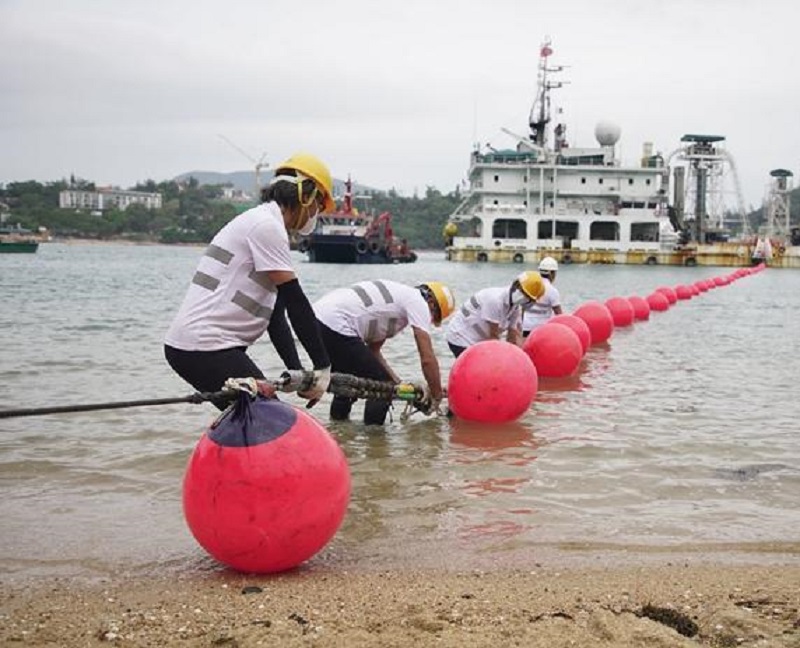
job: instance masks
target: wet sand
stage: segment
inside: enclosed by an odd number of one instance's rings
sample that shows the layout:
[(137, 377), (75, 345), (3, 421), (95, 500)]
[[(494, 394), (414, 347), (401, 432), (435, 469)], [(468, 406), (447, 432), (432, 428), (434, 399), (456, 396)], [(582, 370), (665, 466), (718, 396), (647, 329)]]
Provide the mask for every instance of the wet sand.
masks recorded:
[(573, 567), (536, 566), (525, 570), (471, 571), (359, 571), (309, 567), (276, 576), (249, 576), (226, 572), (158, 579), (119, 576), (111, 580), (90, 583), (69, 580), (5, 583), (1, 593), (0, 645), (7, 646), (276, 646), (407, 646), (411, 645), (462, 646), (716, 646), (800, 646), (800, 561), (790, 555), (785, 562), (746, 565), (661, 559), (637, 566)]

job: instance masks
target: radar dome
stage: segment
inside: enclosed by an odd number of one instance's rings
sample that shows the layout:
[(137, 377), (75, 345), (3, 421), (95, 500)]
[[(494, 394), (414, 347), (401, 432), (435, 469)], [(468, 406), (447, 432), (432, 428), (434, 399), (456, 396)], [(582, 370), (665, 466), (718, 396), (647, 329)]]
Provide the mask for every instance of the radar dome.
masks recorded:
[(598, 142), (602, 146), (613, 146), (619, 139), (621, 134), (621, 130), (619, 126), (611, 122), (602, 121), (595, 126), (595, 136)]

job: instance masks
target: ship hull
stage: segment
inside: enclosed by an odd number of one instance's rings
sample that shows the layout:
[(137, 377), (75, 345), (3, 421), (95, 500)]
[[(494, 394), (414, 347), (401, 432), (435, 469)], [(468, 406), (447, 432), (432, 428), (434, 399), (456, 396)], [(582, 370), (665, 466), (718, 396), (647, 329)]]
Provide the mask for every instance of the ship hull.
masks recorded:
[(39, 243), (35, 241), (2, 241), (0, 244), (0, 253), (35, 253), (38, 249)]
[(416, 254), (412, 252), (404, 255), (391, 254), (387, 247), (377, 240), (369, 241), (368, 239), (350, 236), (328, 235), (313, 235), (301, 244), (300, 250), (306, 253), (310, 262), (317, 263), (356, 264), (381, 264), (410, 263), (416, 261)]
[[(534, 265), (546, 256), (550, 256), (563, 265), (578, 264), (658, 265), (677, 266), (747, 267), (762, 261), (753, 257), (753, 246), (733, 243), (695, 246), (684, 249), (664, 251), (644, 250), (573, 250), (542, 248), (536, 250), (507, 248), (491, 249), (478, 246), (461, 248), (447, 247), (446, 259), (456, 262), (467, 262), (512, 263)], [(792, 246), (775, 254), (765, 261), (768, 267), (800, 269), (800, 246)]]

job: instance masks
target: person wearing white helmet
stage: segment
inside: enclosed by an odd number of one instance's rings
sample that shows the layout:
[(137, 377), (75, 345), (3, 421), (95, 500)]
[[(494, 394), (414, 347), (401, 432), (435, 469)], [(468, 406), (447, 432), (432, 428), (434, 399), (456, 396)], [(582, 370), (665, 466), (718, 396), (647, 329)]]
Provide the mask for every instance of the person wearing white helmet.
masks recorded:
[(534, 302), (523, 307), (522, 335), (528, 337), (531, 331), (547, 322), (551, 317), (562, 313), (560, 294), (553, 284), (558, 270), (558, 262), (553, 258), (547, 255), (539, 263), (538, 270), (543, 280), (545, 288), (544, 294)]
[[(244, 386), (252, 393), (273, 396), (276, 390), (264, 380), (263, 374), (247, 353), (247, 349), (266, 332), (287, 369), (302, 369), (293, 335), (286, 320), (287, 313), (293, 329), (313, 364), (313, 382), (309, 389), (298, 394), (313, 406), (326, 391), (330, 381), (330, 360), (320, 335), (315, 314), (293, 270), (289, 241), (290, 233), (308, 234), (312, 231), (319, 213), (332, 211), (336, 206), (332, 197), (332, 178), (326, 165), (313, 155), (298, 153), (276, 167), (272, 180), (262, 191), (261, 204), (235, 217), (216, 234), (199, 262), (184, 299), (165, 336), (164, 351), (167, 362), (178, 375), (200, 392), (217, 392), (225, 387)], [(213, 404), (223, 410), (229, 402), (222, 400)]]
[(482, 289), (467, 299), (449, 322), (446, 338), (450, 349), (456, 358), (469, 347), (482, 341), (500, 339), (505, 335), (506, 341), (520, 346), (522, 342), (521, 321), (522, 317), (521, 308), (537, 301), (545, 292), (544, 280), (537, 272), (527, 271), (516, 277), (510, 286), (491, 287)]
[[(413, 333), (423, 375), (427, 384), (426, 411), (435, 412), (444, 396), (439, 365), (430, 336), (431, 325), (437, 326), (453, 312), (455, 303), (451, 289), (439, 282), (431, 281), (412, 286), (389, 280), (369, 280), (333, 290), (314, 302), (313, 306), (318, 320), (323, 340), (331, 358), (333, 371), (375, 380), (399, 383), (400, 379), (387, 362), (381, 351), (385, 342), (410, 326)], [(364, 410), (364, 423), (368, 425), (383, 425), (390, 406), (390, 401), (367, 399)], [(332, 420), (347, 420), (355, 399), (337, 395), (331, 400), (330, 415)]]

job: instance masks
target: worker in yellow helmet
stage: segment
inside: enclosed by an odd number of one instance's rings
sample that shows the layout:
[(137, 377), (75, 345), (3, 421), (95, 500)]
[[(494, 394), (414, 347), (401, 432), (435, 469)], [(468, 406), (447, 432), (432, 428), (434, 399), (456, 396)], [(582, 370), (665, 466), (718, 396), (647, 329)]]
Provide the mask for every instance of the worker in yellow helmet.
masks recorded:
[(447, 344), (456, 358), (470, 346), (486, 340), (501, 339), (504, 334), (507, 341), (520, 346), (523, 341), (521, 326), (522, 318), (522, 309), (539, 299), (545, 292), (545, 286), (539, 272), (527, 271), (517, 276), (509, 286), (490, 287), (482, 289), (465, 301), (459, 310), (450, 321), (446, 335)]
[[(321, 338), (314, 313), (293, 269), (289, 243), (290, 233), (309, 234), (314, 228), (318, 214), (334, 210), (332, 178), (327, 166), (312, 154), (298, 153), (276, 167), (273, 178), (262, 191), (261, 204), (235, 217), (216, 234), (200, 260), (184, 299), (165, 336), (165, 356), (171, 367), (199, 392), (215, 392), (227, 387), (247, 385), (248, 391), (274, 396), (274, 388), (262, 380), (264, 375), (248, 355), (246, 350), (266, 332), (287, 369), (302, 369), (294, 339), (286, 319), (287, 314), (296, 335), (313, 363), (314, 379), (310, 388), (300, 394), (312, 405), (326, 392), (330, 379), (330, 360)], [(227, 403), (214, 403), (222, 409)]]
[[(447, 286), (439, 282), (431, 281), (413, 286), (390, 280), (370, 280), (333, 290), (313, 303), (323, 338), (331, 358), (333, 371), (381, 381), (400, 382), (400, 378), (389, 365), (382, 353), (383, 344), (409, 326), (412, 330), (428, 392), (422, 403), (429, 414), (435, 412), (443, 396), (440, 368), (430, 336), (431, 325), (438, 326), (453, 312), (455, 305), (453, 294)], [(391, 403), (384, 400), (367, 400), (364, 410), (364, 424), (383, 425)], [(331, 402), (330, 416), (332, 420), (348, 419), (355, 399), (336, 395)]]

